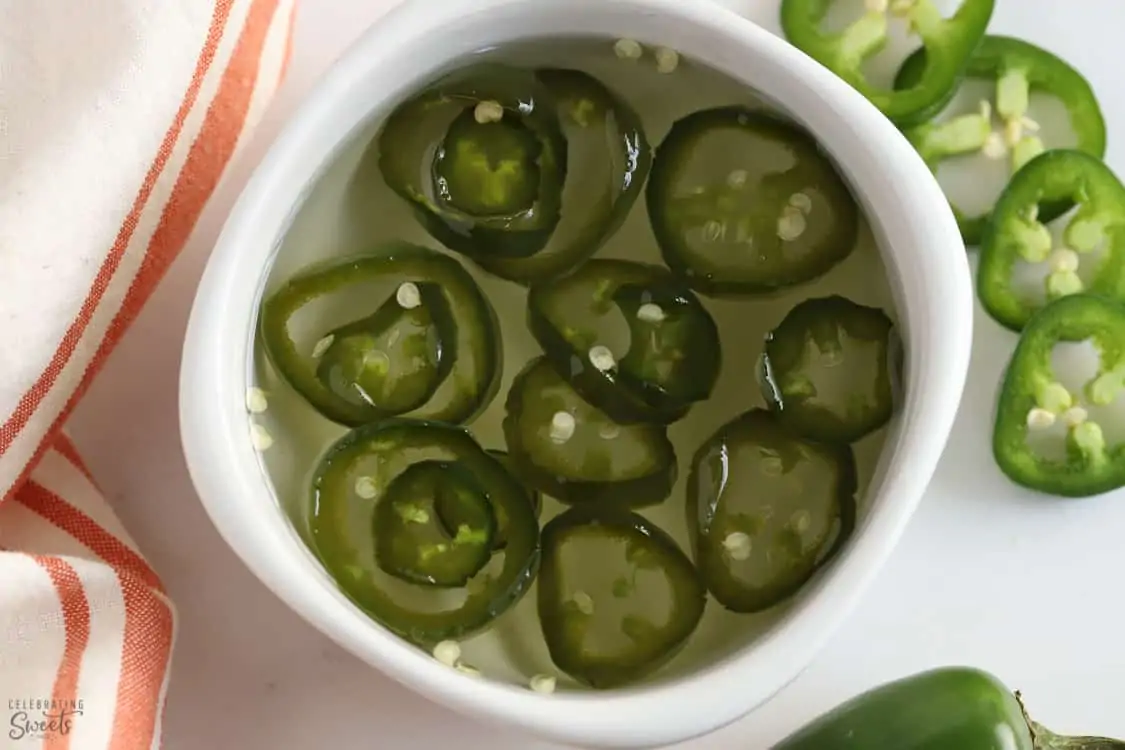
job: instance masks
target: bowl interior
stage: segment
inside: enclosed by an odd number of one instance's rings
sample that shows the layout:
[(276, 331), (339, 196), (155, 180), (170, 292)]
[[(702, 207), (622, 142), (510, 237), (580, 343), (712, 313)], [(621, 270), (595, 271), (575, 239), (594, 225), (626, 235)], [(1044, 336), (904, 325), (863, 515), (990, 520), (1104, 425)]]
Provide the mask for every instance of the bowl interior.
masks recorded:
[[(668, 430), (678, 458), (678, 480), (668, 500), (639, 512), (670, 533), (685, 551), (691, 548), (685, 522), (685, 494), (692, 454), (733, 414), (765, 405), (753, 374), (766, 335), (797, 302), (813, 297), (840, 294), (861, 304), (884, 308), (893, 319), (897, 317), (892, 290), (870, 222), (864, 220), (855, 250), (844, 262), (820, 278), (764, 299), (703, 300), (723, 335), (723, 371), (712, 396)], [(281, 241), (262, 291), (268, 295), (305, 266), (402, 239), (441, 249), (379, 175), (377, 137), (390, 101), (379, 105), (315, 180)], [(485, 59), (526, 67), (577, 67), (595, 76), (622, 96), (640, 115), (652, 145), (660, 143), (674, 120), (704, 108), (735, 104), (765, 108), (760, 93), (693, 60), (684, 60), (673, 74), (660, 73), (652, 63), (620, 60), (613, 53), (613, 38), (532, 39), (451, 62), (454, 67)], [(283, 381), (260, 347), (254, 347), (249, 379), (270, 394), (270, 411), (257, 418), (276, 440), (263, 457), (267, 476), (286, 514), (306, 543), (313, 545), (309, 528), (310, 473), (327, 447), (347, 429), (320, 416)], [(534, 586), (516, 607), (485, 632), (462, 643), (464, 658), (491, 678), (522, 685), (534, 674), (556, 673), (540, 633)], [(496, 277), (454, 254), (471, 273), (497, 311), (504, 351), (504, 371), (499, 394), (469, 428), (485, 448), (506, 448), (501, 426), (505, 397), (518, 371), (542, 352), (525, 324), (526, 288)], [(699, 627), (675, 659), (652, 678), (657, 681), (671, 679), (711, 663), (756, 640), (784, 616), (801, 595), (760, 614), (734, 614), (711, 600)], [(661, 264), (644, 201), (636, 201), (626, 222), (595, 255)], [(867, 517), (869, 487), (887, 435), (884, 427), (855, 444), (859, 482), (860, 519)], [(544, 524), (566, 507), (548, 498), (540, 521)], [(370, 314), (377, 302), (369, 309), (355, 310), (355, 318)]]
[[(925, 166), (887, 121), (832, 75), (766, 32), (710, 4), (686, 4), (672, 0), (467, 0), (453, 9), (408, 2), (367, 34), (327, 77), (271, 150), (234, 208), (201, 285), (185, 352), (182, 410), (185, 448), (194, 479), (218, 529), (254, 572), (295, 609), (347, 648), (399, 680), (454, 708), (514, 724), (563, 741), (628, 748), (680, 740), (727, 723), (773, 694), (807, 664), (889, 553), (925, 487), (948, 435), (968, 364), (970, 281), (955, 224)], [(711, 601), (706, 621), (689, 646), (648, 684), (609, 693), (561, 692), (548, 700), (527, 690), (522, 679), (528, 671), (552, 671), (542, 646), (486, 636), (472, 645), (474, 663), (495, 681), (464, 679), (382, 629), (343, 597), (304, 542), (303, 500), (315, 458), (343, 429), (314, 418), (272, 372), (255, 345), (258, 303), (276, 284), (308, 262), (396, 237), (436, 247), (378, 180), (361, 177), (371, 138), (390, 109), (420, 86), (474, 54), (528, 39), (597, 36), (606, 44), (620, 35), (677, 49), (686, 57), (674, 102), (667, 94), (670, 78), (638, 70), (622, 93), (646, 113), (650, 141), (658, 143), (673, 118), (704, 105), (735, 102), (764, 103), (811, 130), (848, 181), (867, 218), (860, 249), (829, 275), (779, 299), (763, 301), (753, 318), (710, 306), (723, 328), (738, 327), (725, 369), (750, 372), (763, 334), (796, 300), (835, 290), (894, 314), (907, 353), (901, 409), (887, 428), (856, 446), (861, 476), (861, 520), (849, 547), (796, 597), (764, 616), (728, 615)], [(500, 312), (507, 353), (503, 389), (536, 347), (522, 326), (522, 293), (513, 285), (492, 280), (467, 264)], [(733, 412), (759, 403), (755, 387), (721, 382), (717, 399), (684, 422), (676, 447), (693, 446)], [(278, 441), (263, 457), (254, 451), (246, 425), (246, 387), (256, 382), (271, 392), (269, 419), (292, 421), (270, 425)], [(601, 255), (656, 260), (642, 200)], [(684, 545), (681, 480), (666, 506), (648, 512)], [(498, 440), (499, 401), (471, 429), (485, 443)], [(509, 618), (513, 624), (534, 615), (534, 591)], [(709, 69), (707, 86), (691, 86), (695, 65)], [(694, 704), (690, 715), (664, 715), (682, 700)], [(730, 77), (725, 89), (712, 83), (719, 75)], [(923, 362), (943, 361), (944, 368), (923, 367)], [(694, 691), (708, 687), (705, 703)]]

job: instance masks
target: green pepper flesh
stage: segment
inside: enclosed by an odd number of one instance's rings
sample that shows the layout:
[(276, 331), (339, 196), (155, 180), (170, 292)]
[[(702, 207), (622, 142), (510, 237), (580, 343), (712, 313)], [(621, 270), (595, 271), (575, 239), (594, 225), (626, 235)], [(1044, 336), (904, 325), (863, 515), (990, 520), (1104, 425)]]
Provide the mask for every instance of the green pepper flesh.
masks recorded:
[[(521, 599), (538, 573), (540, 557), (539, 527), (526, 491), (496, 459), (479, 446), (465, 429), (446, 424), (419, 420), (391, 419), (353, 429), (329, 448), (315, 471), (311, 495), (310, 531), (315, 553), (351, 600), (394, 633), (425, 648), (447, 639), (456, 639), (478, 631)], [(399, 514), (405, 502), (419, 491), (410, 475), (400, 484), (408, 471), (426, 461), (455, 466), (461, 477), (453, 482), (458, 504), (469, 499), (465, 509), (476, 508), (471, 515), (476, 519), (487, 518), (473, 498), (483, 493), (494, 508), (502, 508), (507, 520), (507, 544), (459, 589), (407, 582), (386, 573), (376, 561), (380, 554), (378, 546), (389, 538), (377, 527), (384, 517), (379, 508), (387, 507), (402, 523), (419, 522), (419, 508)], [(461, 572), (470, 566), (461, 560), (442, 572)], [(484, 534), (481, 547), (488, 551), (492, 540)], [(390, 533), (399, 538), (400, 524), (396, 520)], [(423, 473), (423, 485), (433, 480)]]
[[(996, 410), (993, 435), (993, 453), (1000, 470), (1016, 484), (1043, 493), (1073, 498), (1097, 495), (1125, 486), (1125, 443), (1108, 445), (1100, 425), (1091, 419), (1083, 403), (1101, 405), (1110, 403), (1125, 391), (1125, 303), (1092, 294), (1076, 294), (1053, 301), (1030, 318), (1007, 366)], [(1058, 381), (1052, 369), (1052, 353), (1057, 343), (1091, 340), (1099, 351), (1102, 365), (1096, 376), (1087, 383), (1084, 394), (1072, 393)], [(1037, 454), (1028, 444), (1029, 431), (1052, 425), (1057, 420), (1066, 425), (1066, 457), (1062, 460)]]
[(767, 610), (792, 596), (819, 570), (831, 561), (851, 536), (855, 523), (856, 467), (851, 447), (817, 443), (797, 436), (785, 428), (771, 412), (755, 408), (722, 426), (694, 455), (688, 486), (687, 516), (698, 569), (711, 594), (728, 610), (745, 613)]
[(512, 464), (516, 472), (525, 483), (564, 503), (597, 505), (611, 503), (640, 507), (659, 503), (669, 495), (677, 474), (675, 453), (664, 426), (655, 424), (618, 425), (604, 413), (584, 400), (557, 372), (544, 357), (533, 360), (516, 376), (508, 395), (503, 429)]
[[(916, 124), (932, 117), (947, 100), (948, 92), (955, 87), (971, 55), (984, 36), (994, 8), (994, 0), (963, 0), (950, 18), (944, 18), (933, 0), (891, 0), (887, 10), (869, 10), (858, 20), (842, 31), (834, 33), (823, 31), (820, 26), (834, 0), (783, 0), (780, 13), (782, 30), (789, 41), (826, 67), (865, 96), (891, 120), (902, 125)], [(926, 61), (917, 80), (898, 90), (880, 88), (870, 83), (863, 70), (864, 63), (885, 48), (888, 38), (888, 14), (905, 18), (927, 52)]]
[[(997, 203), (992, 220), (982, 240), (977, 280), (978, 297), (988, 314), (1010, 330), (1019, 331), (1044, 303), (1067, 294), (1086, 291), (1125, 301), (1125, 186), (1102, 161), (1084, 152), (1071, 149), (1052, 149), (1031, 160), (1015, 175)], [(1042, 300), (1021, 293), (1013, 284), (1013, 271), (1019, 261), (1050, 263)], [(1063, 202), (1078, 204), (1063, 233), (1063, 246), (1056, 248), (1040, 214), (1042, 205)], [(1096, 265), (1085, 281), (1078, 273), (1082, 263)], [(1101, 251), (1100, 260), (1094, 257), (1095, 251)]]
[(552, 661), (566, 674), (597, 689), (614, 688), (646, 677), (670, 660), (697, 626), (705, 609), (706, 593), (690, 561), (670, 536), (643, 517), (620, 508), (577, 506), (552, 519), (543, 529), (543, 560), (538, 589), (538, 613)]
[(885, 425), (894, 413), (896, 398), (894, 387), (902, 363), (896, 360), (897, 351), (894, 325), (882, 309), (857, 304), (841, 295), (808, 299), (796, 305), (767, 337), (760, 367), (760, 383), (764, 397), (781, 422), (799, 434), (818, 441), (848, 443), (856, 441)]
[(712, 296), (735, 296), (770, 292), (817, 278), (848, 257), (857, 242), (860, 209), (832, 162), (820, 150), (812, 135), (773, 115), (741, 107), (723, 107), (695, 112), (677, 121), (658, 148), (646, 192), (649, 217), (665, 263), (697, 291)]
[[(367, 253), (312, 266), (296, 274), (263, 301), (259, 328), (269, 357), (280, 374), (311, 406), (327, 418), (350, 427), (388, 417), (403, 416), (455, 423), (467, 422), (487, 406), (498, 390), (502, 369), (499, 333), (494, 311), (472, 277), (454, 259), (424, 247), (400, 242), (387, 244)], [(437, 325), (405, 332), (437, 331), (435, 341), (419, 341), (417, 347), (402, 348), (415, 337), (394, 334), (403, 327), (404, 317), (394, 312), (394, 325), (382, 321), (372, 331), (370, 308), (384, 286), (391, 299), (384, 298), (387, 309), (396, 304), (394, 288), (414, 283), (422, 297), (422, 312), (415, 308), (404, 313), (428, 315)], [(342, 363), (374, 361), (382, 369), (397, 365), (395, 372), (412, 375), (384, 380), (396, 396), (389, 409), (337, 386)], [(318, 320), (314, 330), (293, 331), (294, 321), (308, 311)], [(422, 354), (437, 353), (436, 341), (441, 344), (437, 365)], [(412, 407), (430, 387), (435, 388), (420, 406)], [(390, 361), (387, 349), (396, 353), (396, 363)], [(382, 351), (370, 348), (379, 342), (384, 345)], [(364, 370), (353, 365), (353, 375)]]
[(532, 287), (528, 297), (528, 325), (552, 365), (586, 400), (621, 424), (646, 422), (669, 423), (683, 417), (692, 404), (709, 397), (721, 367), (721, 349), (717, 325), (693, 293), (665, 269), (657, 266), (614, 259), (593, 259), (568, 276)]
[[(1098, 99), (1086, 78), (1065, 61), (1047, 50), (1020, 39), (988, 34), (974, 52), (964, 72), (964, 78), (996, 80), (998, 85), (994, 104), (988, 103), (984, 111), (958, 117), (943, 123), (926, 123), (907, 129), (904, 133), (935, 172), (939, 162), (946, 158), (985, 149), (990, 138), (1000, 138), (993, 131), (993, 119), (998, 116), (1004, 126), (1007, 153), (1013, 176), (1028, 161), (1046, 148), (1038, 135), (1027, 127), (1026, 115), (1029, 93), (1040, 92), (1058, 99), (1067, 111), (1072, 129), (1078, 138), (1074, 148), (1100, 159), (1104, 156), (1106, 145), (1106, 126)], [(980, 245), (992, 212), (971, 216), (950, 202), (966, 245)], [(926, 52), (923, 47), (905, 60), (895, 79), (896, 89), (915, 85), (926, 65)], [(1074, 203), (1063, 200), (1045, 203), (1040, 209), (1040, 221), (1048, 222), (1068, 211)], [(956, 90), (954, 86), (937, 111), (944, 109)]]

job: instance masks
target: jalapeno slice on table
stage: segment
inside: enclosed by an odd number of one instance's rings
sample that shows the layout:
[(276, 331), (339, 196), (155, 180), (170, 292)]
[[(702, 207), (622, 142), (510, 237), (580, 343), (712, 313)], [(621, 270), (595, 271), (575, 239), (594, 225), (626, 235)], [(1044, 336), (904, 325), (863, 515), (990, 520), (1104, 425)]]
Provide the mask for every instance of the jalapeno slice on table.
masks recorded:
[(266, 352), (281, 375), (309, 404), (327, 418), (350, 427), (398, 414), (455, 423), (469, 420), (495, 396), (501, 373), (500, 340), (493, 310), (470, 275), (454, 259), (423, 247), (398, 242), (365, 254), (307, 268), (288, 280), (263, 302), (260, 325)]
[(765, 112), (734, 106), (697, 111), (677, 121), (658, 147), (645, 195), (650, 221), (665, 263), (699, 292), (717, 297), (769, 292), (811, 280), (827, 272), (850, 254), (858, 239), (859, 208), (846, 183), (810, 134), (793, 124)]
[[(1098, 419), (1121, 419), (1120, 399), (1125, 395), (1125, 303), (1097, 295), (1080, 293), (1056, 300), (1034, 314), (1024, 328), (1005, 373), (997, 407), (993, 437), (993, 452), (998, 466), (1009, 479), (1026, 488), (1063, 497), (1084, 497), (1103, 493), (1125, 486), (1125, 442), (1113, 443)], [(1091, 341), (1099, 356), (1098, 369), (1079, 390), (1062, 384), (1052, 364), (1055, 347), (1061, 343), (1075, 343)], [(1039, 450), (1030, 442), (1038, 432), (1044, 439), (1057, 438), (1066, 450), (1057, 456)]]
[(531, 283), (555, 277), (573, 268), (594, 254), (621, 225), (640, 192), (651, 167), (652, 151), (637, 114), (625, 101), (589, 74), (577, 70), (552, 68), (535, 70), (535, 77), (550, 95), (567, 143), (568, 162), (565, 183), (561, 191), (561, 217), (551, 237), (542, 250), (528, 257), (504, 257), (487, 253), (474, 253), (473, 260), (484, 270), (506, 279), (522, 283)]
[[(977, 280), (978, 296), (989, 315), (1007, 328), (1019, 331), (1035, 312), (1049, 301), (1085, 290), (1125, 301), (1125, 186), (1102, 161), (1080, 150), (1056, 149), (1037, 156), (1016, 174), (1002, 195), (981, 243)], [(1067, 221), (1060, 243), (1056, 243), (1041, 214), (1043, 205), (1062, 201), (1077, 204), (1077, 209)], [(1019, 282), (1021, 268), (1046, 270), (1039, 289), (1024, 289)]]
[[(527, 492), (496, 458), (480, 447), (465, 429), (442, 423), (394, 418), (352, 429), (326, 452), (315, 472), (311, 496), (310, 530), (315, 552), (346, 594), (360, 607), (397, 634), (423, 647), (479, 630), (518, 601), (536, 577), (540, 558), (539, 525)], [(493, 550), (497, 519), (506, 518), (506, 545), (501, 551)], [(450, 536), (443, 527), (453, 521), (458, 531)]]
[(657, 422), (666, 424), (683, 417), (693, 403), (708, 398), (722, 366), (719, 332), (713, 319), (689, 288), (662, 266), (612, 259), (592, 259), (569, 275), (531, 287), (528, 298), (528, 325), (548, 359), (583, 398), (619, 423)]
[(564, 672), (588, 686), (601, 689), (616, 687), (646, 677), (668, 661), (696, 628), (706, 607), (706, 592), (691, 562), (670, 536), (640, 515), (621, 508), (579, 506), (553, 518), (543, 529), (543, 557), (537, 599), (539, 619), (552, 661)]
[(778, 326), (768, 334), (760, 364), (759, 378), (764, 398), (781, 422), (797, 433), (815, 440), (848, 443), (856, 441), (886, 424), (894, 413), (898, 372), (901, 367), (899, 346), (893, 323), (883, 310), (858, 304), (842, 296), (834, 295), (806, 300), (793, 307)]
[[(864, 0), (865, 13), (840, 32), (827, 32), (821, 26), (834, 0), (782, 0), (780, 16), (781, 26), (787, 39), (863, 94), (890, 119), (901, 124), (912, 124), (929, 119), (947, 101), (948, 91), (955, 87), (971, 55), (984, 36), (994, 8), (994, 0), (963, 0), (951, 17), (944, 18), (935, 0)], [(911, 34), (917, 36), (926, 52), (925, 64), (911, 85), (893, 89), (882, 88), (871, 83), (864, 71), (865, 63), (885, 48), (888, 38), (888, 23), (891, 17), (905, 19)]]
[(774, 413), (755, 408), (724, 424), (694, 455), (687, 487), (687, 518), (698, 569), (709, 591), (726, 609), (743, 614), (770, 609), (793, 595), (844, 546), (855, 528), (857, 483), (855, 461), (851, 446), (820, 443), (800, 437), (782, 425)]
[(620, 425), (586, 401), (565, 381), (544, 357), (530, 361), (514, 380), (507, 399), (503, 430), (511, 460), (517, 474), (528, 484), (563, 503), (582, 504), (620, 504), (638, 507), (659, 503), (667, 497), (676, 478), (675, 454), (664, 425), (650, 424)]
[[(978, 111), (953, 117), (945, 121), (923, 123), (906, 130), (905, 134), (934, 171), (945, 159), (980, 152), (991, 158), (1006, 158), (1012, 175), (1038, 154), (1047, 149), (1037, 123), (1029, 117), (1030, 94), (1038, 92), (1050, 95), (1062, 103), (1077, 139), (1074, 149), (1102, 159), (1106, 146), (1106, 126), (1100, 105), (1090, 84), (1076, 69), (1049, 51), (1020, 39), (991, 35), (985, 37), (970, 59), (964, 75), (968, 79), (996, 80), (996, 91), (993, 100), (981, 100)], [(989, 219), (990, 211), (974, 217), (950, 202), (967, 245), (979, 245)], [(896, 87), (910, 87), (919, 79), (926, 65), (927, 53), (922, 48), (906, 59), (896, 77)], [(1073, 204), (1066, 200), (1054, 200), (1040, 207), (1040, 219), (1047, 222), (1066, 212)], [(955, 87), (948, 92), (950, 99), (956, 91)]]

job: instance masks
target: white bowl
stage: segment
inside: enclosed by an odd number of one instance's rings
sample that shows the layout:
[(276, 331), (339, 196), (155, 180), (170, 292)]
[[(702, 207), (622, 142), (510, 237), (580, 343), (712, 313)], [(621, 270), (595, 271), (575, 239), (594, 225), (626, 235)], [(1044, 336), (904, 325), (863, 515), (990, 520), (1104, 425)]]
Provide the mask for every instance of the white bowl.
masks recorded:
[[(850, 87), (784, 41), (712, 3), (677, 0), (417, 0), (398, 7), (367, 32), (327, 74), (275, 142), (235, 204), (202, 279), (192, 313), (183, 357), (180, 407), (184, 450), (199, 495), (218, 530), (249, 568), (283, 601), (350, 652), (430, 699), (480, 719), (520, 728), (552, 740), (590, 747), (647, 747), (680, 741), (712, 731), (746, 714), (791, 681), (810, 661), (854, 605), (894, 547), (928, 483), (948, 437), (966, 377), (970, 351), (972, 303), (970, 273), (961, 239), (945, 198), (925, 165), (891, 123)], [(519, 686), (462, 677), (374, 623), (340, 593), (295, 532), (278, 503), (249, 437), (245, 407), (259, 297), (282, 237), (315, 179), (355, 132), (453, 60), (484, 48), (527, 38), (568, 34), (622, 36), (671, 47), (748, 85), (804, 125), (817, 137), (853, 186), (883, 252), (906, 349), (905, 396), (868, 491), (866, 513), (847, 550), (806, 589), (790, 609), (763, 636), (712, 664), (650, 685), (606, 693), (537, 694)]]

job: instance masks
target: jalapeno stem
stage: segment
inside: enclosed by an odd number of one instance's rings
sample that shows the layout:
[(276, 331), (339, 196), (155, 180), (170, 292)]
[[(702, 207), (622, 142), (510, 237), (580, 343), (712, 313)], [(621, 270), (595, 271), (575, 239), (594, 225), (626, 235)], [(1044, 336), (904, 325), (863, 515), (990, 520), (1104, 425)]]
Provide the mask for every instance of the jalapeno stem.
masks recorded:
[(1035, 750), (1125, 750), (1125, 742), (1110, 738), (1090, 736), (1068, 736), (1056, 734), (1032, 719), (1028, 713), (1020, 692), (1016, 691), (1014, 695), (1019, 705), (1032, 736)]

